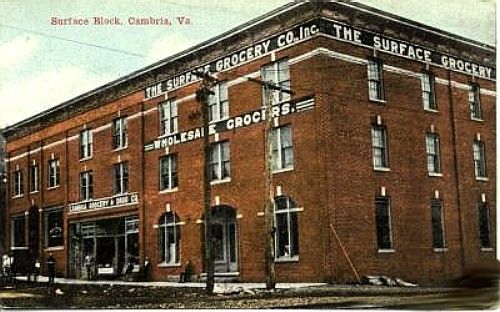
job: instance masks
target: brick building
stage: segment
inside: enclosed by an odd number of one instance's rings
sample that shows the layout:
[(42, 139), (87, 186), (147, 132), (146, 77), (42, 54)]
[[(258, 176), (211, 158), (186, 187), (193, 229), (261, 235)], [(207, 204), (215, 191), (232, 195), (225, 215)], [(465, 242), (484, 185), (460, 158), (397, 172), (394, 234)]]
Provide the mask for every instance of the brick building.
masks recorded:
[(75, 277), (85, 276), (85, 256), (94, 258), (96, 275), (120, 274), (129, 259), (151, 260), (151, 279), (164, 280), (183, 271), (187, 261), (191, 261), (197, 274), (203, 273), (203, 135), (199, 103), (194, 96), (201, 84), (194, 71), (209, 72), (219, 80), (210, 97), (210, 162), (214, 247), (217, 276), (233, 277), (243, 281), (263, 281), (265, 276), (264, 245), (264, 123), (262, 86), (247, 78), (269, 81), (292, 90), (293, 94), (273, 90), (273, 144), (272, 187), (275, 197), (275, 252), (277, 281), (351, 281), (356, 278), (348, 260), (360, 275), (382, 274), (424, 283), (440, 282), (459, 277), (468, 267), (494, 261), (496, 248), (495, 147), (495, 48), (359, 4), (340, 2), (323, 3), (293, 3), (280, 8), (199, 45), (140, 70), (7, 128), (8, 210), (7, 214), (8, 246), (28, 258), (46, 258), (50, 251), (56, 258), (58, 274)]

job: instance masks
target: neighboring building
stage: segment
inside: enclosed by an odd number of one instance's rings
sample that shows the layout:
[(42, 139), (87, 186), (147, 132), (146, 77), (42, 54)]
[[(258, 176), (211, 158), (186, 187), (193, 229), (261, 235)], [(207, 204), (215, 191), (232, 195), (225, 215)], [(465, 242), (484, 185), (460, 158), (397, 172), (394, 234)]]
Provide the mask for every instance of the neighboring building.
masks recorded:
[(0, 129), (0, 224), (2, 225), (0, 228), (0, 256), (5, 252), (4, 244), (5, 240), (5, 226), (3, 226), (5, 223), (6, 199), (6, 187), (7, 177), (5, 171), (5, 140), (2, 133), (2, 129)]
[(88, 254), (95, 259), (98, 275), (117, 274), (131, 257), (152, 262), (151, 279), (162, 280), (181, 274), (187, 261), (191, 261), (197, 274), (203, 273), (203, 144), (199, 108), (195, 93), (201, 87), (192, 71), (209, 71), (220, 80), (209, 100), (214, 249), (217, 275), (248, 281), (265, 281), (264, 162), (263, 87), (245, 77), (272, 81), (294, 93), (274, 91), (272, 188), (275, 196), (276, 246), (276, 273), (278, 282), (321, 281), (345, 282), (355, 280), (346, 253), (360, 275), (389, 275), (423, 283), (440, 282), (460, 277), (466, 268), (495, 260), (496, 241), (495, 52), (495, 48), (359, 4), (347, 2), (291, 3), (206, 42), (140, 70), (7, 128), (8, 214), (8, 247), (44, 259), (50, 251), (56, 257), (58, 273), (73, 277), (85, 276), (84, 259)]

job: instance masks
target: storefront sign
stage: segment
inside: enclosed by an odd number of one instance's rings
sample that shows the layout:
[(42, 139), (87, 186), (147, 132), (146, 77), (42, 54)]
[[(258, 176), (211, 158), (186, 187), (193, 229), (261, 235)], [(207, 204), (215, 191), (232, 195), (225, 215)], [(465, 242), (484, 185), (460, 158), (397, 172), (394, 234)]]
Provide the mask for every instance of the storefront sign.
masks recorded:
[(93, 210), (106, 208), (110, 208), (120, 206), (132, 204), (136, 204), (139, 202), (137, 193), (130, 193), (128, 194), (116, 195), (112, 197), (103, 198), (99, 199), (96, 199), (74, 203), (68, 205), (69, 212), (77, 212)]
[[(253, 125), (265, 121), (266, 117), (264, 107), (244, 114), (239, 116), (231, 117), (222, 121), (215, 123), (209, 125), (208, 132), (209, 135), (213, 135), (217, 133), (223, 132)], [(197, 128), (177, 133), (173, 135), (159, 138), (152, 142), (145, 145), (145, 151), (148, 151), (165, 148), (170, 146), (192, 141), (204, 137), (204, 131), (203, 127), (197, 127)], [(273, 106), (271, 117), (285, 116), (291, 114), (308, 110), (314, 107), (314, 98), (310, 98), (299, 102), (285, 102)]]
[(339, 22), (321, 19), (304, 24), (243, 49), (215, 60), (211, 62), (185, 71), (166, 80), (145, 88), (145, 99), (153, 98), (169, 91), (174, 90), (196, 81), (201, 80), (193, 72), (215, 73), (225, 70), (230, 69), (279, 49), (311, 38), (320, 33), (331, 36), (336, 39), (353, 43), (414, 60), (428, 63), (455, 71), (484, 78), (495, 79), (496, 75), (495, 68), (487, 66), (471, 61), (447, 55), (416, 45), (377, 34), (372, 32), (361, 30)]

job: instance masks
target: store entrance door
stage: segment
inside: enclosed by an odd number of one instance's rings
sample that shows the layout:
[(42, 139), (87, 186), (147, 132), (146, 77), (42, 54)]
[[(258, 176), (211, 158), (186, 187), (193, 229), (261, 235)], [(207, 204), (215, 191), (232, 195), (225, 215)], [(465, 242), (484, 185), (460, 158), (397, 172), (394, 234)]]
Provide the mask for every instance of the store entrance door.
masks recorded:
[(238, 272), (237, 255), (237, 244), (236, 221), (236, 217), (235, 210), (228, 206), (218, 206), (213, 208), (212, 213), (212, 238), (214, 254), (215, 272), (219, 273)]

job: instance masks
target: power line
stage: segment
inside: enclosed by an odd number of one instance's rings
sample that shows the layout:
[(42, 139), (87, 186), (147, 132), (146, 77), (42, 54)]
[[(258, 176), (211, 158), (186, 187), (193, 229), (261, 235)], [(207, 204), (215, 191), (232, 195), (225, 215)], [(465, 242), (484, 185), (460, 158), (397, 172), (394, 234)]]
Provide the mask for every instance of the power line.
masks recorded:
[(97, 48), (109, 51), (123, 54), (136, 57), (147, 58), (147, 56), (140, 54), (123, 50), (118, 49), (90, 43), (62, 37), (57, 36), (48, 34), (42, 32), (31, 30), (9, 25), (4, 24), (0, 23), (0, 27), (8, 28), (19, 31), (31, 33), (41, 36), (55, 39), (68, 42), (75, 43), (81, 45)]

